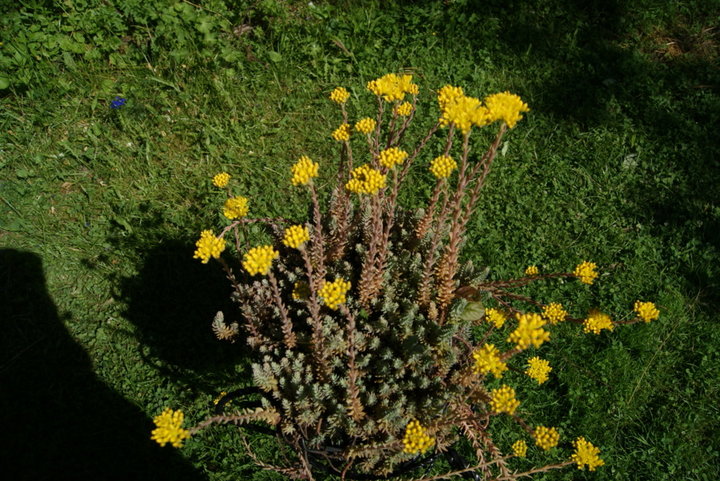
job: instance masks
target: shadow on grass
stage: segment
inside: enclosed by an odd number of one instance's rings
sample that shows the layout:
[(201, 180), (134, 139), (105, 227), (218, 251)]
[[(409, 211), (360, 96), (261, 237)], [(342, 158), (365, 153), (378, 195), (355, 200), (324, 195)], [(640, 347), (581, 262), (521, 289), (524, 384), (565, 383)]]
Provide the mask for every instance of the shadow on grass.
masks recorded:
[(220, 266), (214, 261), (206, 265), (193, 258), (194, 247), (192, 241), (164, 240), (149, 249), (136, 250), (143, 253), (138, 263), (136, 276), (122, 278), (117, 281), (119, 298), (127, 307), (123, 316), (136, 326), (138, 339), (148, 350), (146, 361), (157, 368), (162, 374), (208, 393), (217, 393), (218, 389), (228, 389), (246, 383), (250, 375), (237, 373), (245, 371), (248, 359), (245, 340), (242, 336), (233, 344), (217, 340), (210, 326), (216, 313), (222, 309), (229, 322), (237, 320), (238, 307), (230, 301), (231, 285)]
[[(633, 169), (640, 158), (640, 170), (628, 184), (626, 216), (646, 226), (653, 235), (676, 247), (668, 250), (668, 258), (684, 255), (678, 251), (693, 251), (692, 256), (711, 266), (720, 255), (720, 211), (716, 205), (720, 195), (720, 137), (715, 132), (720, 121), (720, 39), (714, 27), (720, 8), (707, 2), (648, 2), (531, 0), (523, 1), (467, 0), (447, 17), (447, 35), (465, 37), (478, 47), (500, 41), (503, 60), (509, 69), (528, 72), (522, 94), (535, 112), (586, 131), (603, 126), (625, 130), (622, 140), (627, 158), (607, 158), (607, 169)], [(676, 259), (677, 266), (693, 289), (704, 293), (718, 286), (708, 281), (711, 275)], [(475, 28), (456, 29), (452, 16), (476, 22)], [(707, 300), (716, 304), (717, 298)]]
[(93, 372), (89, 357), (71, 337), (58, 315), (56, 307), (46, 289), (42, 261), (36, 254), (3, 248), (0, 252), (0, 318), (4, 324), (0, 353), (0, 403), (2, 473), (5, 479), (22, 479), (43, 480), (58, 479), (63, 473), (75, 480), (126, 480), (141, 479), (196, 480), (207, 479), (173, 450), (157, 446), (148, 436), (154, 424), (139, 409), (124, 399), (98, 379)]

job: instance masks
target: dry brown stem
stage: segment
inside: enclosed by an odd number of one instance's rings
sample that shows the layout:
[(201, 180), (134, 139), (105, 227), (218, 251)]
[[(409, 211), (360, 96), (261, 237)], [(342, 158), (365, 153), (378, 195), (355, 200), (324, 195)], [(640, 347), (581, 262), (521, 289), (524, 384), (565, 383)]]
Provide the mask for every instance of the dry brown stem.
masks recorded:
[(531, 470), (520, 473), (515, 472), (513, 473), (504, 474), (489, 481), (513, 481), (519, 478), (525, 477), (529, 477), (533, 475), (538, 473), (547, 472), (553, 469), (558, 469), (563, 468), (574, 463), (571, 461), (566, 461), (566, 462), (549, 465), (540, 468), (536, 468)]

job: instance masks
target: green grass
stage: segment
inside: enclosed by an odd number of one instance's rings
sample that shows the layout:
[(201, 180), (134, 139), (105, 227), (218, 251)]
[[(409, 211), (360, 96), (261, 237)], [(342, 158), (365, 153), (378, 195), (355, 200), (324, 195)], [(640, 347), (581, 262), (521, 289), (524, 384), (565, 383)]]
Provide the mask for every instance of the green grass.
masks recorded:
[[(183, 409), (192, 422), (207, 416), (218, 392), (250, 384), (245, 347), (215, 343), (208, 325), (216, 311), (228, 306), (229, 287), (217, 264), (202, 265), (191, 257), (199, 230), (222, 223), (217, 207), (222, 198), (209, 183), (213, 173), (228, 170), (256, 216), (303, 217), (307, 198), (286, 188), (289, 166), (305, 152), (321, 162), (323, 187), (331, 181), (336, 149), (328, 134), (340, 120), (326, 96), (334, 86), (345, 85), (351, 92), (350, 109), (360, 116), (371, 111), (365, 82), (385, 73), (405, 68), (414, 72), (424, 97), (418, 121), (427, 126), (436, 114), (430, 90), (451, 82), (478, 96), (506, 89), (521, 95), (532, 110), (507, 137), (505, 154), (498, 158), (468, 236), (466, 257), (491, 268), (492, 277), (516, 276), (530, 263), (547, 270), (564, 270), (587, 258), (600, 264), (602, 274), (596, 285), (581, 291), (564, 284), (533, 289), (540, 300), (576, 299), (568, 308), (578, 317), (593, 305), (622, 318), (636, 299), (655, 300), (663, 313), (656, 323), (627, 327), (595, 337), (566, 326), (543, 352), (555, 369), (547, 387), (518, 389), (530, 423), (560, 426), (565, 440), (581, 434), (602, 448), (607, 465), (591, 475), (572, 469), (534, 479), (719, 480), (720, 335), (717, 326), (720, 213), (717, 128), (720, 112), (717, 24), (720, 13), (717, 2), (604, 2), (600, 5), (539, 0), (532, 2), (366, 2), (266, 3), (249, 21), (255, 30), (241, 39), (219, 37), (244, 54), (234, 62), (204, 58), (199, 49), (180, 62), (157, 49), (147, 61), (114, 67), (105, 60), (76, 59), (72, 67), (46, 58), (38, 62), (39, 81), (0, 92), (0, 233), (4, 334), (0, 370), (3, 425), (24, 418), (30, 428), (10, 430), (20, 479), (38, 479), (50, 471), (34, 458), (77, 470), (79, 478), (107, 479), (110, 466), (126, 478), (281, 479), (256, 468), (242, 453), (237, 430), (223, 426), (194, 437), (181, 451), (155, 448), (147, 438), (153, 417), (166, 405)], [(417, 169), (403, 197), (408, 204), (420, 205), (431, 188), (429, 176)], [(498, 438), (508, 446), (519, 432), (499, 421)], [(112, 112), (107, 104), (116, 94), (129, 98), (125, 108)], [(252, 443), (270, 457), (273, 443), (252, 434)], [(548, 457), (533, 455), (522, 467), (544, 464)]]

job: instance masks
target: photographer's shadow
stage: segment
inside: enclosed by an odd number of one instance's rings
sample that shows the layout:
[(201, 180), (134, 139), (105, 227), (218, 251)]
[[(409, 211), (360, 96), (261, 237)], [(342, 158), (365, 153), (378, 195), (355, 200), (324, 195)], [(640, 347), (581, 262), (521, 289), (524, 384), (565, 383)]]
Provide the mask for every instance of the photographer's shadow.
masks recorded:
[(162, 448), (150, 440), (152, 421), (140, 410), (102, 382), (93, 372), (89, 356), (72, 338), (59, 318), (57, 310), (46, 289), (42, 261), (36, 254), (9, 249), (0, 249), (0, 319), (3, 325), (2, 343), (0, 347), (0, 421), (2, 425), (0, 448), (0, 469), (5, 479), (22, 480), (54, 480), (66, 476), (74, 480), (200, 480), (206, 478), (171, 448)]

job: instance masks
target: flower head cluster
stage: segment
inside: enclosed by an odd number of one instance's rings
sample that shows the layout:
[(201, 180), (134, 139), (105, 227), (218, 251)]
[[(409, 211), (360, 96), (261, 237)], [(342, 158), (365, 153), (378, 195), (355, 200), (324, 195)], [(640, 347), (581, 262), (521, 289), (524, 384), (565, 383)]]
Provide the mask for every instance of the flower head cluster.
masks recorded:
[(200, 239), (196, 243), (196, 250), (193, 258), (200, 258), (203, 264), (207, 263), (211, 257), (218, 259), (225, 248), (225, 240), (215, 237), (211, 230), (202, 230)]
[(523, 440), (519, 440), (514, 443), (513, 443), (512, 447), (514, 455), (518, 457), (526, 457), (527, 449), (527, 443)]
[(392, 73), (387, 74), (380, 78), (371, 81), (367, 84), (367, 88), (374, 94), (381, 97), (386, 101), (391, 102), (403, 100), (406, 93), (416, 95), (419, 91), (418, 86), (412, 82), (412, 75), (397, 75)]
[(502, 311), (494, 308), (490, 308), (485, 311), (485, 317), (486, 321), (494, 324), (496, 328), (501, 328), (504, 324), (507, 319), (507, 315)]
[(586, 441), (584, 437), (578, 437), (573, 443), (575, 450), (570, 459), (577, 464), (579, 469), (583, 469), (586, 464), (589, 471), (595, 471), (595, 468), (605, 464), (603, 460), (599, 457), (600, 449), (591, 444), (590, 442)]
[(441, 111), (445, 109), (448, 104), (455, 98), (464, 96), (464, 92), (462, 88), (449, 85), (447, 85), (438, 90), (438, 101)]
[(222, 172), (215, 175), (212, 180), (213, 185), (214, 185), (219, 188), (223, 188), (227, 186), (231, 177), (228, 173), (224, 172)]
[(313, 162), (308, 156), (301, 156), (297, 162), (290, 168), (293, 175), (291, 181), (293, 185), (305, 185), (309, 183), (311, 179), (318, 176), (319, 163)]
[(377, 125), (375, 120), (369, 117), (361, 119), (355, 123), (354, 129), (359, 132), (366, 134), (368, 134), (374, 131)]
[(244, 255), (242, 264), (246, 271), (251, 275), (261, 274), (262, 275), (267, 275), (270, 270), (271, 266), (273, 260), (279, 257), (279, 252), (269, 245), (266, 245), (252, 248)]
[(360, 194), (376, 194), (380, 189), (385, 187), (386, 176), (382, 174), (376, 169), (374, 169), (367, 164), (361, 166), (356, 168), (351, 171), (351, 178), (346, 184), (346, 188), (352, 192)]
[(248, 211), (248, 199), (241, 196), (236, 196), (238, 197), (233, 197), (226, 200), (224, 205), (223, 212), (224, 216), (230, 219), (242, 218), (247, 215)]
[(443, 155), (435, 158), (431, 163), (430, 170), (433, 175), (438, 178), (445, 178), (449, 177), (453, 170), (457, 168), (457, 162), (449, 156)]
[(330, 97), (331, 100), (336, 103), (341, 104), (345, 103), (348, 99), (350, 95), (348, 91), (343, 87), (337, 87), (331, 92)]
[(557, 445), (559, 441), (559, 433), (556, 428), (552, 427), (537, 426), (535, 430), (534, 429), (534, 434), (536, 445), (545, 450), (549, 450)]
[(611, 331), (614, 329), (614, 325), (609, 315), (603, 313), (598, 310), (592, 309), (583, 324), (584, 326), (584, 332), (587, 333), (591, 332), (598, 335), (604, 329)]
[(481, 104), (481, 101), (477, 98), (465, 96), (457, 96), (447, 101), (441, 112), (440, 123), (441, 126), (448, 126), (452, 123), (464, 133), (462, 134), (468, 134), (472, 126), (482, 127), (492, 122), (487, 108)]
[(535, 276), (539, 274), (539, 270), (537, 266), (535, 265), (530, 265), (532, 266), (528, 266), (525, 270), (525, 274), (528, 276)]
[(318, 292), (318, 295), (323, 298), (323, 303), (331, 309), (335, 310), (342, 304), (346, 302), (346, 294), (349, 290), (351, 286), (350, 282), (346, 281), (342, 278), (338, 278), (332, 282), (325, 282), (322, 287)]
[(573, 273), (581, 282), (589, 285), (593, 284), (594, 280), (598, 277), (597, 266), (595, 263), (585, 261), (578, 265), (577, 265)]
[(395, 108), (395, 112), (400, 116), (408, 116), (412, 113), (413, 107), (411, 103), (409, 102), (403, 102), (403, 103), (399, 105)]
[(391, 168), (398, 164), (402, 163), (408, 157), (408, 153), (405, 151), (396, 147), (391, 147), (380, 152), (379, 157), (379, 163), (383, 166), (387, 168)]
[(285, 246), (293, 248), (299, 248), (303, 243), (307, 242), (310, 238), (309, 231), (305, 226), (299, 225), (294, 225), (287, 228), (284, 233), (284, 237), (282, 241)]
[(658, 318), (660, 314), (654, 303), (650, 302), (646, 302), (636, 301), (634, 305), (634, 310), (638, 316), (640, 318), (647, 323), (652, 321)]
[(335, 129), (331, 135), (334, 140), (339, 141), (348, 141), (350, 138), (351, 129), (349, 124), (345, 123), (341, 124), (336, 130)]
[(500, 351), (492, 344), (485, 344), (481, 349), (477, 349), (472, 353), (475, 360), (473, 369), (474, 373), (485, 374), (491, 371), (496, 378), (501, 378), (504, 371), (508, 369), (506, 363), (503, 362), (500, 357)]
[(427, 434), (426, 429), (416, 420), (412, 420), (407, 426), (403, 440), (404, 452), (410, 454), (421, 454), (425, 452), (433, 446), (435, 442), (435, 440)]
[(517, 318), (519, 322), (518, 327), (510, 335), (506, 341), (516, 343), (516, 348), (522, 350), (528, 348), (531, 344), (538, 348), (544, 342), (550, 340), (550, 333), (542, 328), (545, 323), (539, 314), (532, 313), (525, 314), (517, 314)]
[(113, 109), (119, 109), (123, 107), (126, 103), (127, 101), (128, 100), (119, 96), (116, 96), (112, 102), (111, 100), (110, 108)]
[(182, 442), (190, 437), (190, 432), (182, 427), (184, 419), (184, 414), (179, 410), (175, 411), (167, 407), (160, 415), (156, 416), (153, 420), (156, 427), (151, 434), (151, 439), (155, 441), (162, 446), (169, 443), (178, 448), (182, 446)]
[(303, 300), (309, 298), (310, 294), (310, 288), (308, 283), (304, 281), (298, 281), (293, 284), (292, 298), (295, 300)]
[(491, 121), (500, 120), (504, 121), (509, 128), (514, 128), (517, 122), (523, 118), (521, 113), (530, 111), (528, 105), (522, 101), (520, 97), (507, 91), (491, 95), (485, 98), (484, 102), (490, 113)]
[(538, 384), (542, 384), (549, 379), (549, 374), (552, 370), (552, 368), (547, 360), (540, 359), (540, 358), (536, 356), (529, 359), (528, 362), (528, 367), (525, 372), (528, 376), (536, 380)]
[(494, 413), (506, 413), (512, 415), (520, 404), (520, 403), (515, 397), (515, 390), (509, 386), (503, 385), (502, 387), (492, 390), (490, 393), (491, 398), (490, 405)]
[(543, 308), (542, 317), (548, 322), (553, 325), (565, 320), (568, 314), (560, 303), (550, 303)]

